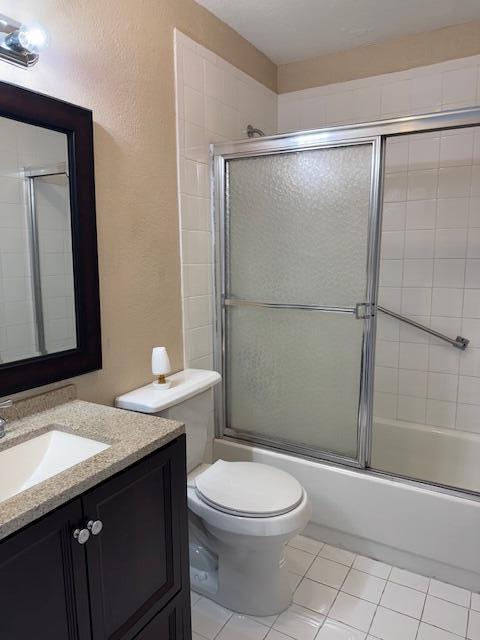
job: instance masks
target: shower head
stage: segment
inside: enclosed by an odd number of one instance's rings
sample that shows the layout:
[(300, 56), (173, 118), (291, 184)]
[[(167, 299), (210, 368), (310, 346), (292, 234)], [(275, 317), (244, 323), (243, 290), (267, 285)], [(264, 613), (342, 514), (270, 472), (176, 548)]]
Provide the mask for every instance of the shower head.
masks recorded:
[(257, 136), (261, 137), (265, 136), (265, 134), (261, 129), (257, 128), (256, 129), (253, 125), (249, 124), (246, 129), (247, 135), (250, 138), (254, 138), (257, 134)]

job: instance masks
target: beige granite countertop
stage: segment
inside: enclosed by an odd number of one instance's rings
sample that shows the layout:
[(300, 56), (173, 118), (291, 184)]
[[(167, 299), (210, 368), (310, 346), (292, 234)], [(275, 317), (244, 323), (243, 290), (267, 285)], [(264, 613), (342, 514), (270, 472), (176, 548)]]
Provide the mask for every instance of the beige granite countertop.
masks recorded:
[(53, 428), (106, 443), (112, 446), (80, 463), (0, 503), (0, 540), (77, 496), (173, 440), (184, 432), (184, 427), (181, 423), (149, 415), (127, 411), (74, 399), (74, 387), (70, 386), (20, 403), (9, 411), (9, 415), (2, 411), (2, 417), (9, 417), (6, 436), (0, 440), (0, 451), (48, 431)]

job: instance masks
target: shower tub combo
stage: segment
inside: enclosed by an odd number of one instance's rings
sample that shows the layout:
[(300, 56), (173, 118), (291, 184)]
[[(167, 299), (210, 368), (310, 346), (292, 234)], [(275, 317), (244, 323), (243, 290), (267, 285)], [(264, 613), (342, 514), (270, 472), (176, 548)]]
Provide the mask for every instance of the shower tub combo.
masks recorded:
[[(308, 491), (314, 509), (309, 534), (394, 564), (476, 590), (480, 588), (480, 469), (480, 435), (448, 429), (374, 417), (373, 402), (376, 326), (385, 154), (387, 143), (404, 135), (480, 126), (480, 109), (468, 109), (221, 144), (212, 147), (214, 197), (216, 310), (215, 363), (224, 380), (215, 397), (217, 426), (213, 457), (229, 460), (256, 460), (290, 471)], [(434, 334), (458, 350), (467, 348), (468, 340)]]

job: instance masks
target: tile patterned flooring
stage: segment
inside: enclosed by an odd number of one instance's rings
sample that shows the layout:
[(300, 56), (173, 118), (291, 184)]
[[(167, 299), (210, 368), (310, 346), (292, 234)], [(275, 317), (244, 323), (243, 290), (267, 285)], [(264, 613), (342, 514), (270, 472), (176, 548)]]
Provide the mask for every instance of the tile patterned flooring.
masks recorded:
[(419, 575), (298, 535), (285, 547), (292, 585), (295, 590), (292, 605), (282, 614), (265, 618), (240, 615), (226, 609), (192, 591), (192, 612), (193, 640), (461, 640), (480, 640), (480, 594)]

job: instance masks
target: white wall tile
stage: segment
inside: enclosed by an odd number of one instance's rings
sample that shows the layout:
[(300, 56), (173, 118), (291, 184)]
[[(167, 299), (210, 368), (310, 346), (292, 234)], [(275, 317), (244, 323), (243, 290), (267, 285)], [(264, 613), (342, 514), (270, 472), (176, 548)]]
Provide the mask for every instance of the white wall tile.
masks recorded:
[(420, 200), (431, 199), (435, 197), (437, 193), (437, 184), (438, 186), (439, 175), (437, 170), (427, 169), (429, 170), (409, 170), (408, 174), (407, 199), (410, 200)]
[(420, 423), (420, 424), (425, 423), (426, 415), (426, 399), (416, 397), (399, 395), (398, 399), (397, 416), (399, 420)]
[(408, 201), (406, 204), (406, 229), (434, 229), (436, 225), (436, 211), (437, 201), (433, 199), (428, 200), (422, 200)]
[(430, 258), (434, 258), (434, 250), (435, 232), (432, 230), (416, 230), (408, 231), (405, 232), (405, 258), (418, 258), (416, 259)]
[(477, 77), (475, 68), (467, 67), (443, 72), (442, 93), (442, 101), (443, 105), (458, 106), (473, 104), (476, 98)]
[(463, 228), (468, 226), (468, 220), (469, 200), (466, 198), (443, 198), (438, 200), (436, 226), (439, 228)]
[(472, 174), (472, 170), (470, 166), (454, 166), (450, 167), (441, 167), (438, 172), (438, 197), (443, 198), (467, 197), (470, 195)]
[(437, 229), (435, 233), (435, 258), (466, 258), (467, 236), (467, 229)]
[(405, 228), (406, 214), (406, 207), (404, 202), (394, 202), (390, 203), (385, 203), (383, 209), (382, 224), (382, 228), (384, 231), (391, 230), (400, 230)]
[(429, 349), (429, 371), (434, 372), (441, 372), (445, 373), (458, 374), (459, 366), (459, 356), (457, 352), (450, 347), (431, 345)]
[(405, 396), (411, 396), (425, 398), (427, 389), (427, 372), (418, 370), (417, 371), (400, 369), (398, 371), (398, 394)]
[(451, 374), (430, 372), (428, 375), (428, 398), (432, 399), (449, 401), (450, 402), (456, 402), (457, 398), (458, 376)]
[(434, 287), (463, 288), (465, 277), (465, 260), (461, 259), (437, 259), (434, 261), (433, 276), (433, 283)]
[(427, 424), (447, 428), (455, 428), (456, 408), (456, 402), (451, 402), (429, 399), (427, 401), (427, 407), (426, 420)]
[(461, 312), (463, 300), (463, 289), (441, 288), (432, 288), (432, 299), (431, 314), (437, 316), (454, 317), (458, 317)]
[(433, 281), (433, 260), (423, 260), (407, 259), (403, 261), (404, 268), (403, 273), (403, 287), (432, 287)]

